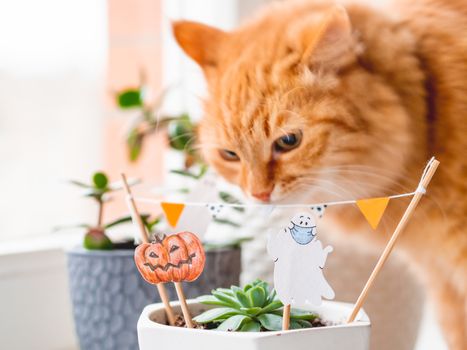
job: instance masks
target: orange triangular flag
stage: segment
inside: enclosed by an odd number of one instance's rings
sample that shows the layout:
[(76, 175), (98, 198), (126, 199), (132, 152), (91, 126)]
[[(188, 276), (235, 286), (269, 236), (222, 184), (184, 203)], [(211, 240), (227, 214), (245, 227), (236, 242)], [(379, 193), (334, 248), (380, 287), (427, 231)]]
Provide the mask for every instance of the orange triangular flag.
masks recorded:
[(360, 210), (367, 220), (373, 229), (376, 229), (385, 210), (388, 204), (390, 197), (381, 197), (379, 198), (374, 198), (358, 200), (357, 199), (356, 203)]
[(182, 213), (185, 206), (184, 204), (179, 203), (175, 203), (161, 202), (161, 206), (163, 210), (170, 225), (174, 228), (175, 228)]

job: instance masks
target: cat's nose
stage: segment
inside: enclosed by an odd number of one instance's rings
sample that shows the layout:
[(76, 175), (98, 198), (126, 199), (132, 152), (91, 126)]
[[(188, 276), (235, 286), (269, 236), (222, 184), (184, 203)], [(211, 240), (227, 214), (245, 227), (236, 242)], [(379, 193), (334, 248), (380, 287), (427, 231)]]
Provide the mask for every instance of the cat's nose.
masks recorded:
[(264, 202), (269, 202), (270, 200), (272, 191), (267, 191), (269, 192), (252, 193), (252, 196)]

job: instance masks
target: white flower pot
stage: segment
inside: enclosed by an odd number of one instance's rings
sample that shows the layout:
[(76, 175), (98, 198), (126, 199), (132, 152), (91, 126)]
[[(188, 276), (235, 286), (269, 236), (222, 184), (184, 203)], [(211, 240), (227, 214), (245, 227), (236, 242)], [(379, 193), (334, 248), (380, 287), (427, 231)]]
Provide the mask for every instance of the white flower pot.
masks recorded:
[[(296, 330), (267, 332), (226, 332), (211, 330), (188, 329), (184, 328), (167, 326), (165, 313), (162, 304), (153, 304), (145, 307), (139, 319), (137, 327), (140, 350), (175, 349), (231, 350), (359, 350), (368, 350), (370, 341), (370, 321), (364, 310), (360, 312), (355, 322), (345, 325), (345, 320), (350, 313), (352, 305), (339, 302), (324, 302), (321, 307), (313, 308), (324, 320), (339, 324), (334, 326)], [(212, 307), (198, 303), (194, 300), (188, 300), (189, 306), (193, 317)], [(179, 304), (174, 303), (175, 312), (180, 313)]]

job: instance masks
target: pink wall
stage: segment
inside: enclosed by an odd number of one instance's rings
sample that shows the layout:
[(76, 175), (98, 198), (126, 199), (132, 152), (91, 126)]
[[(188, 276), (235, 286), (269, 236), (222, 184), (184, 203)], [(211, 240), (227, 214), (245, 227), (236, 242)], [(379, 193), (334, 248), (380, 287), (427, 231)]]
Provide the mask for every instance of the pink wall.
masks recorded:
[[(127, 158), (127, 151), (125, 143), (125, 132), (128, 124), (131, 119), (127, 112), (119, 112), (113, 100), (113, 92), (128, 87), (137, 86), (140, 80), (140, 71), (144, 70), (150, 91), (155, 95), (161, 90), (162, 75), (161, 54), (161, 0), (108, 0), (108, 21), (109, 41), (107, 87), (107, 114), (104, 139), (104, 168), (110, 175), (112, 180), (117, 179), (122, 171), (126, 173), (128, 177), (137, 177), (141, 179), (147, 184), (161, 184), (163, 174), (163, 152), (165, 148), (165, 138), (163, 133), (146, 139), (143, 151), (136, 163), (129, 162)], [(108, 219), (128, 211), (120, 195), (108, 205), (106, 212)]]

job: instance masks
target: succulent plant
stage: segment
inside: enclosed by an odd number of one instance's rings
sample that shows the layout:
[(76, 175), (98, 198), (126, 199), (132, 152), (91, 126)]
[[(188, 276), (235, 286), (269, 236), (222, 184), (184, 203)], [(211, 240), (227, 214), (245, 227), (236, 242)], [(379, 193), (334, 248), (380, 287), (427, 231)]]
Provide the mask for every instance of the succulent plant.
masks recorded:
[[(220, 288), (212, 291), (212, 295), (199, 296), (198, 301), (203, 304), (210, 305), (215, 305), (219, 307), (210, 309), (192, 319), (199, 324), (209, 324), (222, 331), (258, 332), (261, 331), (276, 331), (282, 329), (282, 319), (283, 305), (281, 301), (277, 298), (275, 290), (269, 286), (266, 282), (260, 280), (256, 280), (250, 284), (245, 285), (243, 289), (233, 285), (230, 289)], [(310, 312), (291, 308), (290, 317), (290, 329), (310, 328), (314, 320), (319, 317), (315, 314)]]

